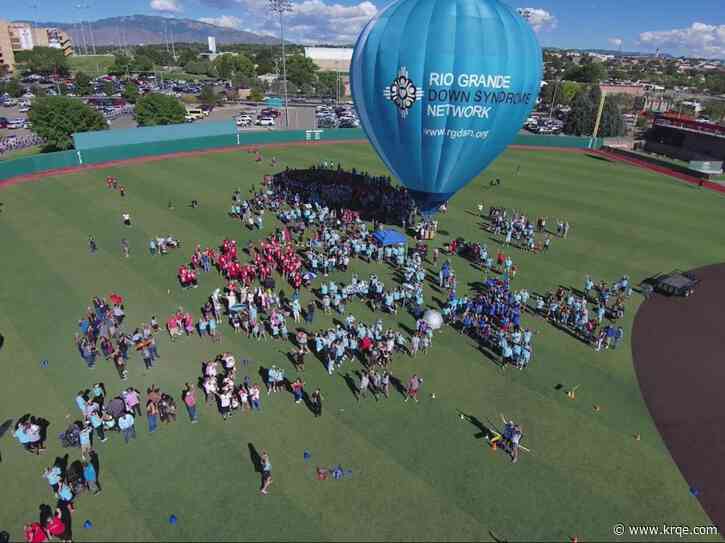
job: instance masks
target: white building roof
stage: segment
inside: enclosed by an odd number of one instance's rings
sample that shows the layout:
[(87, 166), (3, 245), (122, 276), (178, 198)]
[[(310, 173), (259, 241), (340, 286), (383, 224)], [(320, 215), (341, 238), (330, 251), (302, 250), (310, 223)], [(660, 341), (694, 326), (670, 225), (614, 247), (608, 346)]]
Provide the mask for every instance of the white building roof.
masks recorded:
[(305, 47), (305, 56), (314, 60), (349, 61), (351, 60), (353, 52), (353, 48), (339, 48), (317, 47)]

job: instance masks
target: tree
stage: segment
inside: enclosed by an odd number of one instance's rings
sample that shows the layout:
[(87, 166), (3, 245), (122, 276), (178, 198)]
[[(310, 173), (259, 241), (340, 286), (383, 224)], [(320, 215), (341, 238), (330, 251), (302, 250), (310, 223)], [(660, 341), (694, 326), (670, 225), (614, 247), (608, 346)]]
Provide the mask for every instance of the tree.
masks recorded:
[(296, 85), (297, 87), (301, 87), (306, 84), (314, 85), (318, 68), (311, 58), (297, 54), (289, 57), (286, 62), (287, 79)]
[(102, 89), (104, 94), (107, 96), (112, 96), (115, 92), (115, 90), (113, 82), (108, 80), (105, 80), (102, 85)]
[(131, 69), (136, 72), (148, 72), (153, 70), (153, 63), (152, 59), (147, 56), (141, 55), (137, 55), (134, 59)]
[(5, 84), (4, 91), (9, 95), (14, 98), (19, 98), (24, 94), (24, 90), (20, 82), (16, 79), (11, 79)]
[(200, 75), (210, 75), (214, 73), (213, 65), (209, 61), (204, 60), (197, 61), (191, 62), (185, 65), (185, 71), (191, 74)]
[(76, 89), (76, 94), (80, 96), (86, 96), (92, 93), (91, 80), (89, 76), (83, 72), (78, 71), (76, 74), (74, 81)]
[(725, 101), (720, 100), (720, 101), (712, 100), (704, 103), (702, 114), (714, 122), (720, 122), (725, 120)]
[(50, 74), (67, 75), (69, 72), (68, 62), (62, 50), (49, 47), (35, 47), (28, 53), (27, 64), (28, 68), (31, 72), (41, 74)]
[(570, 81), (562, 81), (558, 91), (556, 100), (558, 104), (565, 105), (567, 106), (571, 104), (574, 98), (580, 89), (580, 85), (578, 83)]
[(122, 92), (122, 96), (128, 103), (135, 104), (139, 97), (139, 93), (137, 85), (131, 82), (127, 82)]
[(339, 78), (339, 87), (336, 92), (336, 86), (338, 83), (338, 78), (336, 72), (319, 72), (317, 79), (317, 95), (324, 97), (330, 97), (343, 96), (345, 92), (342, 77)]
[(57, 96), (53, 97), (41, 97), (34, 100), (32, 109), (29, 114), (29, 119), (33, 126), (33, 131), (46, 141), (46, 150), (65, 150), (73, 148), (72, 134), (76, 132), (95, 131), (107, 129), (107, 123), (102, 114), (78, 100), (71, 97)]
[(124, 74), (131, 70), (132, 60), (131, 58), (123, 54), (115, 54), (114, 62), (109, 69), (109, 74), (119, 75)]
[(585, 90), (581, 90), (574, 99), (571, 106), (571, 111), (568, 116), (564, 129), (565, 133), (580, 136), (590, 136), (593, 131), (596, 112), (594, 103), (593, 103), (589, 92)]
[(136, 103), (135, 110), (136, 120), (139, 126), (149, 126), (175, 124), (182, 123), (185, 119), (186, 111), (184, 107), (175, 97), (161, 94), (152, 93), (139, 98)]
[(247, 98), (251, 101), (260, 102), (264, 100), (264, 94), (258, 89), (252, 89)]
[(235, 74), (232, 78), (231, 82), (234, 89), (248, 89), (253, 87), (256, 81), (254, 77), (249, 77), (245, 75), (241, 74)]
[(198, 54), (194, 49), (185, 48), (179, 52), (178, 61), (178, 65), (182, 66), (186, 66), (190, 62), (196, 61), (198, 58)]
[(603, 108), (598, 137), (618, 137), (624, 135), (624, 121), (620, 107), (616, 102), (607, 97)]
[(254, 63), (245, 55), (241, 53), (235, 55), (227, 53), (219, 56), (214, 60), (213, 65), (215, 71), (218, 76), (223, 79), (228, 80), (238, 75), (244, 77), (251, 78), (255, 76), (255, 70)]
[(270, 48), (266, 47), (257, 52), (257, 53), (254, 57), (254, 62), (256, 65), (256, 71), (259, 75), (276, 73), (275, 56)]
[(577, 66), (578, 65), (573, 65), (568, 68), (563, 75), (563, 79), (573, 81), (587, 83), (597, 83), (607, 78), (607, 72), (606, 67), (602, 63), (595, 61), (590, 61)]
[(204, 105), (211, 107), (215, 106), (219, 101), (220, 98), (215, 91), (213, 85), (205, 85), (202, 89), (199, 95), (199, 102)]

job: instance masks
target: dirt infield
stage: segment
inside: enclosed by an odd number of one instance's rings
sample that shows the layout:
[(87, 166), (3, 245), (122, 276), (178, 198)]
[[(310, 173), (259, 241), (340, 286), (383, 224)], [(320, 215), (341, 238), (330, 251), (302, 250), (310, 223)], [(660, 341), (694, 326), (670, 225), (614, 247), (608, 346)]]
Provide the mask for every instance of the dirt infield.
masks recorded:
[(704, 509), (723, 534), (725, 527), (725, 412), (722, 407), (723, 389), (725, 382), (725, 360), (723, 356), (723, 324), (725, 320), (725, 263), (694, 270), (696, 277), (702, 281), (690, 298), (671, 298), (655, 295), (643, 304), (636, 316), (633, 329), (632, 344), (634, 363), (641, 390), (652, 417), (672, 456), (690, 487), (695, 490)]
[[(368, 140), (329, 140), (314, 142), (291, 142), (224, 147), (194, 151), (172, 153), (113, 161), (45, 171), (33, 174), (23, 175), (0, 181), (0, 188), (26, 182), (37, 181), (47, 177), (70, 174), (113, 167), (147, 163), (176, 158), (190, 157), (221, 153), (227, 153), (236, 151), (246, 153), (252, 150), (258, 149), (262, 150), (267, 149), (301, 146), (336, 145), (343, 144), (369, 144)], [(574, 152), (579, 153), (588, 151), (587, 149), (531, 146), (521, 145), (512, 145), (510, 148), (524, 150), (566, 152)]]

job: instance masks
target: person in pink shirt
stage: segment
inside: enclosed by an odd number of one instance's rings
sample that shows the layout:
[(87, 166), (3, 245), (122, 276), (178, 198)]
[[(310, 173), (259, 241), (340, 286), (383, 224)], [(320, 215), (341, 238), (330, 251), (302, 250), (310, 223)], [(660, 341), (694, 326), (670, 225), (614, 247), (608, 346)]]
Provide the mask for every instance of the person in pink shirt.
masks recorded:
[(197, 416), (195, 391), (187, 381), (182, 392), (182, 399), (185, 405), (192, 424), (198, 422)]
[(135, 388), (130, 387), (122, 394), (127, 411), (137, 416), (141, 416), (140, 402), (139, 393)]

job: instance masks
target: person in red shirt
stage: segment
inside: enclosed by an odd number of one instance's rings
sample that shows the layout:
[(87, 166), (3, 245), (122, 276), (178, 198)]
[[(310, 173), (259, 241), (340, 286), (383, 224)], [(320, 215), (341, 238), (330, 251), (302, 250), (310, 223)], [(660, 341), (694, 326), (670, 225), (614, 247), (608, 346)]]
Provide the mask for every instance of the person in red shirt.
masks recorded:
[(415, 374), (410, 378), (407, 386), (405, 402), (407, 402), (411, 398), (413, 398), (417, 404), (419, 401), (417, 397), (418, 391), (423, 380)]
[(34, 522), (31, 524), (26, 524), (24, 528), (24, 533), (25, 541), (29, 543), (43, 543), (48, 540), (48, 535), (45, 529), (38, 522)]
[(47, 528), (50, 535), (51, 536), (58, 539), (67, 540), (63, 537), (66, 531), (66, 526), (62, 519), (62, 514), (60, 509), (56, 509), (55, 515), (51, 518), (48, 524)]

